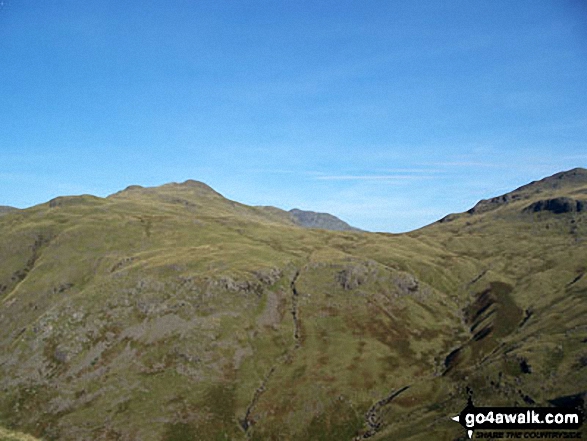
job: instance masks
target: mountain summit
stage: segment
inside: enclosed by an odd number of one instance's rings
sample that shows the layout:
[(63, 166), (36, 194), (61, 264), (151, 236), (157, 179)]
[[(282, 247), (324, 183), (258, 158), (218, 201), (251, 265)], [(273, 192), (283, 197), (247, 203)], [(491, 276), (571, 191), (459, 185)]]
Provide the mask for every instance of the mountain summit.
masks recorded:
[[(525, 185), (505, 194), (480, 201), (465, 213), (449, 214), (437, 222), (441, 223), (453, 221), (458, 218), (465, 218), (469, 215), (478, 215), (491, 212), (513, 215), (512, 206), (518, 211), (529, 212), (549, 211), (553, 213), (561, 213), (587, 210), (587, 170), (582, 168), (576, 168), (571, 170), (557, 173), (553, 175)], [(494, 211), (498, 209), (504, 210)]]
[(582, 168), (576, 168), (571, 170), (554, 174), (541, 180), (532, 182), (504, 195), (487, 200), (481, 201), (468, 211), (470, 214), (474, 214), (492, 210), (502, 205), (519, 200), (527, 200), (542, 193), (548, 192), (553, 193), (562, 191), (569, 188), (581, 187), (587, 185), (587, 170)]
[(197, 206), (198, 211), (212, 215), (230, 216), (235, 215), (247, 218), (256, 218), (260, 221), (268, 221), (300, 226), (306, 228), (316, 228), (335, 231), (361, 231), (330, 214), (294, 209), (287, 212), (278, 208), (267, 206), (251, 207), (229, 200), (206, 184), (195, 180), (189, 180), (182, 183), (171, 183), (156, 187), (147, 188), (139, 186), (131, 186), (108, 197), (116, 200), (129, 199), (137, 200), (142, 199), (156, 200), (164, 204), (182, 206), (193, 211)]

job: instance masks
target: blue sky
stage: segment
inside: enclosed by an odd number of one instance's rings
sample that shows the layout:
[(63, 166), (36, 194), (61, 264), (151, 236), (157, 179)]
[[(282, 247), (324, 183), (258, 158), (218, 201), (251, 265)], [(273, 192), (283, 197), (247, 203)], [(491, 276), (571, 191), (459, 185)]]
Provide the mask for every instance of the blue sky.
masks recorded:
[(587, 166), (587, 4), (582, 0), (338, 1), (273, 0), (223, 1), (2, 0), (0, 7), (0, 205), (31, 206), (59, 195), (91, 193), (103, 197), (132, 184), (151, 186), (194, 179), (206, 182), (227, 197), (248, 204), (328, 211), (366, 230), (400, 232), (418, 228), (451, 212), (465, 211), (478, 201), (565, 169)]

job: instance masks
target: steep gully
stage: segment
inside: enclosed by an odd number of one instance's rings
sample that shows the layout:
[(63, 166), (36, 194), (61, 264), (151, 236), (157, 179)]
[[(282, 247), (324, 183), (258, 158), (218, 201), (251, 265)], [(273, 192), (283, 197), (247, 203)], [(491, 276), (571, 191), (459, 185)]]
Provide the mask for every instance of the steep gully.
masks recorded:
[(299, 268), (295, 273), (290, 283), (291, 297), (291, 312), (293, 320), (293, 335), (294, 343), (293, 347), (288, 350), (286, 354), (282, 355), (270, 369), (263, 379), (260, 386), (256, 389), (251, 400), (246, 410), (244, 418), (238, 422), (246, 434), (250, 427), (255, 423), (252, 417), (252, 413), (256, 405), (263, 394), (267, 390), (267, 385), (273, 374), (280, 364), (291, 358), (293, 352), (301, 347), (301, 325), (299, 315), (298, 300), (299, 294), (295, 284), (300, 274)]
[(352, 441), (359, 441), (362, 439), (368, 439), (375, 435), (381, 427), (381, 420), (379, 414), (382, 408), (390, 403), (395, 398), (411, 387), (409, 385), (389, 393), (389, 395), (378, 401), (370, 407), (365, 416), (367, 430), (361, 435), (356, 436)]
[(300, 272), (299, 269), (295, 274), (292, 280), (290, 285), (292, 293), (291, 297), (292, 305), (292, 309), (291, 311), (293, 319), (294, 325), (294, 338), (295, 344), (294, 349), (298, 349), (301, 344), (301, 329), (299, 316), (298, 301), (298, 297), (299, 295), (295, 285), (295, 283), (299, 276)]
[(10, 298), (27, 276), (34, 268), (41, 255), (42, 249), (48, 245), (55, 237), (52, 234), (46, 235), (39, 233), (35, 239), (34, 243), (31, 246), (31, 255), (23, 268), (14, 272), (8, 284), (0, 284), (0, 296), (4, 293), (4, 298), (2, 299), (4, 302)]

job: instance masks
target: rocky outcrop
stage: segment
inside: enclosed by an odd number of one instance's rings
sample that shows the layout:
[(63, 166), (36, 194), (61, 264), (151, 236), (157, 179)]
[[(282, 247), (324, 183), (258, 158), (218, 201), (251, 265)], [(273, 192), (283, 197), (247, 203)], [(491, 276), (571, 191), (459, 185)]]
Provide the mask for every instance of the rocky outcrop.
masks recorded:
[(365, 422), (366, 430), (362, 433), (355, 437), (353, 441), (359, 441), (373, 437), (380, 429), (382, 425), (380, 414), (381, 409), (391, 403), (394, 399), (405, 391), (411, 387), (408, 385), (392, 392), (388, 395), (371, 406), (365, 415)]
[(587, 201), (573, 199), (566, 197), (561, 197), (557, 198), (541, 200), (533, 203), (526, 207), (523, 211), (526, 212), (540, 212), (547, 211), (556, 214), (570, 213), (587, 211)]
[(496, 197), (490, 199), (482, 200), (473, 207), (466, 212), (472, 214), (478, 214), (493, 210), (501, 206), (520, 199), (528, 198), (528, 195), (518, 194), (514, 192)]

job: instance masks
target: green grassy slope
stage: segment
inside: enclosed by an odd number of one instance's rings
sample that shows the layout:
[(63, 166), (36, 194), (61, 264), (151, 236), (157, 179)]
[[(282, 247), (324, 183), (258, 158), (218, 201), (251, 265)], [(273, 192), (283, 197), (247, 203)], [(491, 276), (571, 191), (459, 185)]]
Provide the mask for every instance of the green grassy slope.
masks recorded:
[(8, 206), (4, 206), (0, 205), (0, 216), (9, 212), (17, 210), (16, 208)]
[(204, 184), (193, 181), (154, 188), (131, 187), (105, 199), (90, 196), (66, 197), (0, 217), (0, 425), (46, 439), (209, 440), (248, 440), (459, 439), (463, 429), (448, 418), (464, 408), (466, 386), (472, 388), (477, 405), (547, 405), (550, 399), (587, 391), (586, 246), (587, 218), (580, 202), (587, 199), (587, 171), (579, 169), (549, 178), (422, 229), (400, 235), (303, 229), (294, 224), (286, 211), (264, 207), (249, 207), (226, 199)]
[(25, 434), (8, 430), (0, 427), (0, 441), (38, 441), (38, 439), (32, 436)]

